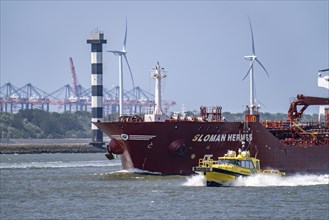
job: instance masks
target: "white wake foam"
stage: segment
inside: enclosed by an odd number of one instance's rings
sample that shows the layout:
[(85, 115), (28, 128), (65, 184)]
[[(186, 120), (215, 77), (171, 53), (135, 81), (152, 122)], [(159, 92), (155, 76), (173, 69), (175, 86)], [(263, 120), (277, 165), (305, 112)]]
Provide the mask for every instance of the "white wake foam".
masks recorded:
[(266, 175), (268, 174), (258, 174), (248, 177), (239, 177), (233, 184), (233, 186), (251, 186), (255, 187), (278, 186), (299, 186), (318, 185), (329, 184), (329, 175), (327, 174), (322, 175), (308, 174), (303, 175), (299, 174), (288, 176)]
[(149, 171), (136, 168), (132, 168), (128, 169), (125, 169), (117, 171), (114, 172), (119, 173), (129, 173), (144, 174), (157, 175), (161, 175), (161, 173), (159, 172), (153, 172)]
[[(329, 184), (329, 174), (318, 175), (312, 174), (304, 174), (306, 175), (297, 174), (289, 176), (282, 176), (263, 174), (252, 175), (254, 176), (244, 177), (240, 177), (230, 185), (233, 186), (246, 186), (257, 187), (280, 186), (299, 186), (316, 185), (320, 185)], [(199, 174), (188, 177), (185, 183), (182, 184), (185, 186), (205, 186), (205, 178), (202, 174)]]
[(205, 186), (205, 180), (204, 176), (200, 174), (195, 174), (197, 175), (193, 175), (187, 178), (187, 181), (184, 183), (182, 184), (185, 186)]
[(38, 162), (18, 163), (0, 163), (0, 170), (3, 169), (31, 169), (36, 168), (34, 169), (55, 168), (70, 168), (89, 167), (98, 167), (117, 166), (122, 164), (118, 162), (117, 164), (115, 163), (110, 164), (106, 162), (102, 161), (79, 161), (69, 162), (57, 161), (55, 162)]

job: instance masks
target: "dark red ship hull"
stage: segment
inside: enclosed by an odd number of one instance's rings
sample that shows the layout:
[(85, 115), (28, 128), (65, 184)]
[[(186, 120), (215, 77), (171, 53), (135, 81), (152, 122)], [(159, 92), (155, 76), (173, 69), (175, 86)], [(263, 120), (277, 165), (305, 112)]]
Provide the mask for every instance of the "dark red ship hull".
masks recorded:
[[(129, 158), (123, 159), (123, 165), (125, 169), (130, 164), (136, 168), (153, 172), (158, 172), (165, 175), (177, 174), (186, 175), (193, 173), (192, 167), (198, 165), (199, 160), (206, 154), (212, 154), (214, 158), (222, 156), (229, 150), (238, 150), (241, 146), (241, 140), (245, 139), (249, 143), (249, 149), (252, 155), (260, 159), (262, 168), (273, 168), (288, 173), (329, 173), (329, 148), (328, 144), (313, 145), (308, 143), (308, 144), (296, 146), (290, 146), (285, 144), (276, 137), (260, 123), (256, 122), (210, 122), (188, 121), (168, 121), (164, 122), (96, 122), (95, 124), (105, 133), (111, 138), (110, 147), (115, 149)], [(244, 132), (246, 127), (248, 127), (248, 133)]]

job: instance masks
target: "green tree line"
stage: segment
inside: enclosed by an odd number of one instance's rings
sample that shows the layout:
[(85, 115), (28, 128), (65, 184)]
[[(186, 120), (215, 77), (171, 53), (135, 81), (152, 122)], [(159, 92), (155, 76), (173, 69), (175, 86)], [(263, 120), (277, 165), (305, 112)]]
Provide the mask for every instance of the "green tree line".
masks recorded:
[(72, 113), (66, 112), (62, 113), (52, 112), (47, 112), (42, 110), (32, 109), (25, 110), (21, 110), (17, 113), (13, 114), (12, 113), (0, 112), (0, 139), (23, 138), (86, 138), (91, 136), (91, 113), (84, 111), (80, 111)]

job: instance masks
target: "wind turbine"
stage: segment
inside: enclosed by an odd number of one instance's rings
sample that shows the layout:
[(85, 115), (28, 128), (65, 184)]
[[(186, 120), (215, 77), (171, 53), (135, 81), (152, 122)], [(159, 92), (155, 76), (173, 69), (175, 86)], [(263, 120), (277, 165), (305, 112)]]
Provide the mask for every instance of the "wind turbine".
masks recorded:
[(252, 52), (253, 54), (248, 56), (244, 56), (245, 59), (250, 61), (250, 66), (247, 73), (243, 79), (244, 80), (249, 74), (250, 78), (250, 114), (253, 115), (256, 106), (255, 99), (254, 79), (254, 75), (253, 66), (255, 61), (261, 66), (269, 78), (269, 75), (267, 71), (260, 61), (258, 59), (255, 53), (255, 49), (253, 33), (251, 22), (249, 17), (248, 16), (251, 31), (252, 43)]
[(123, 112), (123, 69), (122, 58), (123, 56), (127, 64), (128, 68), (130, 72), (131, 77), (133, 86), (133, 88), (135, 88), (134, 81), (131, 69), (126, 55), (127, 51), (126, 50), (127, 32), (127, 17), (126, 19), (126, 24), (125, 35), (124, 39), (123, 46), (122, 50), (114, 50), (106, 51), (112, 53), (115, 55), (119, 56), (119, 116), (122, 116)]

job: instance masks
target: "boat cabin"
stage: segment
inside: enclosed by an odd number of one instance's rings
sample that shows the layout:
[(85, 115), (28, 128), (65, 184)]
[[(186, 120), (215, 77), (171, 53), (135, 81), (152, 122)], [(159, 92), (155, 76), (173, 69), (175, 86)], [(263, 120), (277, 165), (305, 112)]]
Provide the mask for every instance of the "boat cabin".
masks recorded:
[(251, 157), (249, 151), (239, 151), (239, 153), (237, 157), (235, 151), (228, 151), (228, 153), (223, 156), (225, 157), (219, 157), (217, 163), (218, 164), (225, 164), (237, 166), (249, 169), (256, 170), (260, 170), (260, 162), (258, 159)]

